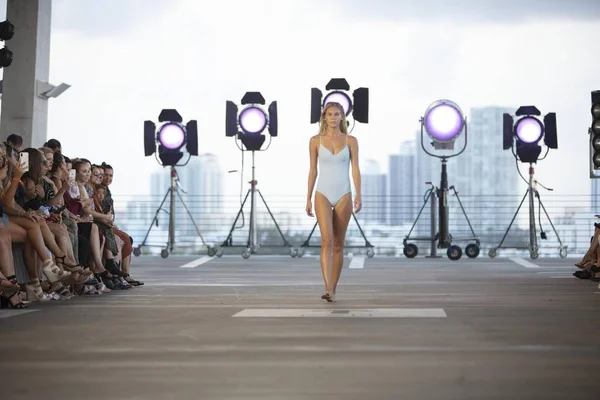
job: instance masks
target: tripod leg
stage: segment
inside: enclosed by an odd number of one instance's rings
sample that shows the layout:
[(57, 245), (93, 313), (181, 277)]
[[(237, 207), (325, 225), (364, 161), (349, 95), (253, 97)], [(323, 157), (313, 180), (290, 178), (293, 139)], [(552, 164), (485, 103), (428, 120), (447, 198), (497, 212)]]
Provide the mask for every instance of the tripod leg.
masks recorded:
[(305, 241), (301, 246), (302, 247), (309, 247), (309, 242), (318, 224), (316, 221), (309, 235)]
[(355, 214), (353, 212), (352, 214), (353, 218), (357, 225), (361, 234), (365, 241), (365, 247), (373, 247), (366, 237), (363, 230), (358, 221)]
[(427, 196), (415, 220), (409, 232), (406, 237), (405, 241), (410, 238), (410, 235), (415, 227), (426, 205), (430, 198), (433, 194), (433, 189), (429, 189), (428, 192)]
[(541, 200), (538, 195), (539, 202), (555, 234), (558, 240), (561, 247), (563, 247), (563, 244), (560, 238), (558, 233), (555, 228)]
[(278, 225), (276, 220), (268, 206), (267, 202), (266, 201), (259, 190), (257, 188), (256, 192), (257, 191), (274, 223), (277, 230), (284, 242), (284, 246), (290, 246), (289, 242), (288, 242), (283, 233)]
[(517, 209), (505, 233), (500, 243), (497, 247), (498, 248), (500, 248), (502, 245), (511, 227), (514, 222), (519, 211), (529, 192), (530, 191), (527, 191), (524, 196)]
[(232, 235), (233, 231), (238, 220), (243, 211), (243, 208), (246, 202), (251, 190), (248, 190), (248, 191), (243, 201), (236, 217), (233, 223), (230, 231), (227, 237), (221, 246), (223, 247), (232, 246)]
[(176, 190), (176, 194), (182, 204), (183, 205), (195, 228), (197, 233), (201, 239), (202, 242), (205, 247), (207, 245), (206, 244), (200, 231), (191, 213), (186, 204), (179, 193), (179, 190)]
[(142, 242), (138, 247), (139, 248), (145, 246), (145, 243), (147, 239), (154, 224), (158, 222), (158, 215), (160, 211), (161, 211), (164, 204), (171, 191), (171, 188), (169, 188), (158, 208), (147, 232)]
[(476, 235), (472, 226), (465, 210), (459, 197), (458, 193), (457, 193), (455, 188), (453, 186), (453, 190), (456, 197), (458, 201), (460, 207), (466, 219), (470, 229), (474, 238), (476, 238)]

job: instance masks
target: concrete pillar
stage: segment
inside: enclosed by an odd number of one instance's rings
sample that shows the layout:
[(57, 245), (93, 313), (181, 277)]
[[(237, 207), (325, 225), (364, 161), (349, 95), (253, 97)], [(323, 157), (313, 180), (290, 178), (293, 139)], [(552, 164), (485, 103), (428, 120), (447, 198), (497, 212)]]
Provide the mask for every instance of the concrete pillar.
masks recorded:
[(17, 133), (24, 137), (23, 148), (42, 146), (47, 138), (48, 97), (40, 96), (42, 88), (48, 89), (50, 54), (51, 15), (52, 0), (7, 0), (7, 18), (15, 27), (14, 37), (5, 44), (13, 53), (13, 61), (11, 65), (4, 69), (2, 89), (2, 97), (0, 131), (0, 140), (4, 141), (9, 134)]

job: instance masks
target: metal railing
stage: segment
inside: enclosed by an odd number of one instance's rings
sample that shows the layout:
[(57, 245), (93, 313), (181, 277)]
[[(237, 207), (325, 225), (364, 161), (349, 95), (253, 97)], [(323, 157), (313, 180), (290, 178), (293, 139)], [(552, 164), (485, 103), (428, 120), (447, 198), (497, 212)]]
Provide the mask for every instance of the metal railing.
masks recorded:
[[(365, 250), (365, 238), (372, 244), (376, 255), (402, 255), (404, 239), (410, 230), (424, 201), (424, 196), (363, 196), (363, 209), (350, 222), (346, 237), (346, 245), (355, 248), (347, 250), (356, 253)], [(218, 247), (227, 237), (240, 208), (240, 198), (236, 196), (181, 196), (193, 216), (193, 222), (180, 202), (176, 204), (175, 227), (175, 254), (205, 254), (207, 250), (197, 233), (193, 223), (197, 225), (205, 242)], [(570, 255), (584, 253), (588, 249), (596, 220), (591, 209), (591, 196), (544, 194), (543, 203), (562, 242)], [(514, 216), (523, 195), (505, 196), (472, 196), (460, 194), (460, 199), (470, 222), (482, 245), (479, 257), (488, 256), (488, 250), (498, 245)], [(316, 224), (316, 219), (305, 216), (305, 198), (268, 194), (266, 200), (276, 222), (288, 241), (294, 246), (301, 247)], [(120, 196), (114, 195), (117, 224), (134, 238), (134, 248), (142, 242), (151, 226), (163, 196)], [(284, 242), (277, 230), (273, 219), (259, 200), (256, 204), (258, 236), (261, 254), (289, 254), (289, 249), (282, 246)], [(558, 257), (558, 240), (536, 198), (535, 203), (535, 219), (540, 256)], [(168, 200), (162, 211), (158, 213), (158, 224), (153, 224), (141, 253), (158, 252), (167, 244), (169, 216)], [(526, 247), (529, 240), (529, 205), (525, 200), (502, 247)], [(456, 197), (450, 195), (449, 231), (454, 238), (472, 235)], [(247, 242), (250, 213), (250, 202), (248, 200), (232, 234), (232, 243), (242, 245)], [(410, 237), (431, 234), (431, 206), (427, 204)], [(311, 252), (317, 254), (320, 238), (318, 226), (310, 239)], [(499, 255), (527, 255), (527, 250), (499, 249)], [(419, 257), (429, 251), (429, 243), (419, 242)], [(540, 222), (547, 239), (540, 239)], [(238, 250), (225, 250), (226, 253), (240, 254)]]

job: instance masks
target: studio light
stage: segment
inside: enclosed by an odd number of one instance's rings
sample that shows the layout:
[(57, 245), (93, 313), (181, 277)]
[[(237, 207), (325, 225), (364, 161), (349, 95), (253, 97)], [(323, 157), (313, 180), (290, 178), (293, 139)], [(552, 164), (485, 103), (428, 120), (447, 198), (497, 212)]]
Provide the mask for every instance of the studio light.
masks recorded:
[[(475, 241), (465, 247), (465, 253), (470, 258), (478, 257), (480, 250), (480, 242), (474, 231), (454, 186), (448, 186), (447, 159), (458, 156), (467, 148), (467, 122), (460, 107), (455, 102), (445, 99), (440, 99), (430, 104), (420, 119), (421, 129), (421, 146), (428, 155), (441, 159), (441, 180), (439, 189), (430, 182), (426, 182), (432, 187), (427, 190), (424, 202), (408, 234), (403, 241), (404, 249), (404, 255), (408, 258), (414, 258), (418, 253), (418, 247), (412, 243), (408, 243), (409, 240), (422, 240), (431, 242), (431, 258), (438, 258), (436, 247), (447, 248), (448, 259), (455, 260), (461, 259), (463, 252), (459, 246), (451, 244), (455, 241)], [(449, 195), (450, 189), (454, 192), (473, 236), (465, 238), (453, 238), (449, 231)], [(425, 206), (431, 199), (431, 237), (410, 237)], [(424, 131), (432, 139), (431, 144), (435, 150), (453, 150), (456, 139), (460, 137), (464, 130), (464, 147), (457, 154), (437, 154), (429, 152), (424, 144)], [(439, 200), (437, 210), (435, 202), (436, 196)], [(437, 214), (439, 217), (439, 229), (436, 223)]]
[(591, 92), (591, 111), (592, 121), (589, 130), (590, 141), (589, 148), (590, 178), (595, 179), (600, 178), (600, 90)]
[[(283, 247), (290, 247), (290, 254), (295, 255), (296, 251), (279, 228), (278, 224), (267, 203), (257, 186), (255, 167), (255, 152), (261, 150), (266, 138), (263, 132), (267, 129), (270, 136), (275, 138), (278, 134), (277, 101), (272, 101), (266, 111), (261, 107), (267, 103), (260, 92), (246, 92), (240, 103), (245, 106), (239, 114), (237, 105), (231, 101), (226, 101), (226, 137), (235, 137), (241, 141), (244, 147), (240, 147), (242, 158), (242, 176), (243, 178), (244, 151), (250, 151), (252, 156), (251, 161), (252, 178), (249, 182), (250, 186), (227, 236), (220, 246), (216, 251), (217, 256), (223, 255), (222, 247), (243, 247), (242, 256), (245, 259), (249, 258), (259, 247), (263, 246), (259, 241), (257, 217), (257, 194), (265, 206), (283, 241)], [(250, 226), (248, 232), (248, 240), (244, 245), (233, 245), (233, 231), (240, 228), (237, 224), (240, 215), (244, 221), (244, 207), (248, 199), (250, 199)]]
[[(159, 122), (163, 123), (157, 133), (155, 124), (151, 121), (144, 121), (144, 145), (146, 157), (151, 155), (157, 153), (159, 161), (163, 166), (181, 166), (187, 164), (192, 155), (198, 155), (197, 124), (197, 120), (191, 120), (185, 125), (182, 124), (183, 119), (175, 109), (163, 109), (159, 116)], [(185, 147), (189, 156), (184, 164), (178, 164), (183, 157), (184, 153), (183, 148)]]
[[(0, 23), (0, 40), (5, 42), (13, 38), (15, 30), (14, 24), (7, 20)], [(13, 60), (13, 53), (6, 46), (0, 50), (0, 68), (4, 68), (10, 66)]]
[(261, 106), (266, 104), (265, 100), (260, 92), (247, 92), (243, 97), (241, 101), (241, 105), (248, 105), (238, 114), (238, 107), (233, 101), (226, 101), (226, 137), (238, 136), (247, 151), (260, 151), (265, 141), (266, 137), (263, 133), (267, 128), (271, 137), (276, 137), (278, 134), (277, 111), (277, 101), (271, 102), (266, 113)]
[(369, 109), (369, 89), (364, 87), (357, 88), (352, 94), (352, 99), (349, 94), (350, 87), (347, 81), (343, 78), (334, 78), (330, 80), (325, 89), (329, 91), (324, 98), (321, 90), (317, 88), (311, 88), (311, 124), (320, 122), (321, 111), (325, 105), (332, 101), (341, 104), (347, 117), (351, 115), (355, 121), (362, 123), (368, 123)]
[(441, 149), (453, 150), (455, 141), (461, 134), (465, 126), (465, 120), (462, 112), (459, 106), (455, 103), (449, 100), (438, 100), (430, 105), (426, 111), (423, 119), (423, 123), (425, 130), (432, 139), (432, 144), (436, 150)]
[[(191, 221), (202, 243), (207, 249), (208, 256), (216, 255), (218, 250), (206, 243), (188, 207), (179, 193), (180, 186), (178, 173), (175, 166), (186, 166), (192, 156), (198, 156), (198, 143), (197, 120), (190, 120), (185, 126), (181, 116), (176, 109), (162, 109), (157, 120), (162, 124), (157, 132), (155, 123), (151, 121), (144, 121), (144, 148), (146, 157), (154, 154), (158, 155), (157, 161), (164, 167), (168, 166), (170, 170), (170, 185), (162, 201), (156, 211), (145, 237), (133, 252), (135, 256), (139, 256), (143, 247), (154, 247), (146, 244), (151, 231), (154, 226), (158, 227), (160, 212), (167, 212), (169, 216), (168, 231), (168, 239), (165, 247), (161, 251), (161, 258), (167, 258), (170, 252), (174, 251), (175, 246), (176, 218), (176, 197), (180, 201), (187, 214), (188, 222)], [(188, 157), (184, 163), (179, 163), (185, 154), (184, 150), (187, 151)], [(169, 211), (162, 209), (169, 198)]]
[(543, 136), (547, 150), (551, 148), (558, 149), (557, 137), (556, 114), (552, 113), (545, 114), (543, 124), (538, 117), (541, 116), (541, 112), (534, 106), (520, 106), (516, 112), (516, 116), (521, 117), (513, 124), (513, 117), (507, 113), (503, 113), (503, 150), (511, 149), (516, 143), (516, 156), (522, 163), (537, 163), (542, 150), (542, 148), (539, 144)]
[[(564, 259), (567, 255), (567, 246), (564, 246), (543, 204), (538, 190), (538, 182), (535, 178), (535, 169), (533, 164), (545, 158), (550, 148), (558, 149), (556, 113), (549, 113), (544, 116), (543, 123), (540, 119), (541, 111), (534, 106), (520, 106), (515, 114), (519, 118), (515, 123), (512, 116), (507, 113), (503, 113), (503, 150), (511, 149), (515, 159), (518, 174), (527, 184), (527, 189), (513, 217), (498, 246), (491, 248), (488, 254), (491, 259), (498, 255), (498, 249), (503, 248), (503, 244), (524, 202), (528, 198), (529, 224), (529, 244), (525, 247), (515, 247), (519, 249), (528, 249), (532, 259), (538, 259), (539, 253), (536, 232), (535, 205), (535, 199), (539, 200), (539, 210), (543, 210), (559, 242), (559, 256)], [(529, 164), (529, 180), (524, 178), (518, 166), (518, 161)], [(546, 153), (543, 158), (539, 158), (542, 150), (540, 143), (543, 137), (546, 148)], [(541, 239), (547, 239), (547, 235), (543, 230), (541, 224), (541, 214), (539, 219)], [(553, 190), (540, 184), (539, 185), (549, 190)]]

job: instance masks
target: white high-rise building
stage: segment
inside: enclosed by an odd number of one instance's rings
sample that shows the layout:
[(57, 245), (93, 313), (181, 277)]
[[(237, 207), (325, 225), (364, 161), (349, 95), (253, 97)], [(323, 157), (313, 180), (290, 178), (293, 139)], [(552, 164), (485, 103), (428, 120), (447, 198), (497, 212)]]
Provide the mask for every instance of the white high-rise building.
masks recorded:
[(386, 175), (381, 173), (379, 163), (374, 160), (367, 160), (361, 170), (361, 182), (362, 210), (356, 217), (365, 222), (382, 223), (386, 223), (386, 207), (387, 209), (386, 194), (387, 191), (386, 186)]

